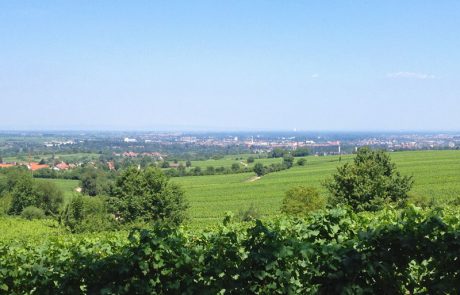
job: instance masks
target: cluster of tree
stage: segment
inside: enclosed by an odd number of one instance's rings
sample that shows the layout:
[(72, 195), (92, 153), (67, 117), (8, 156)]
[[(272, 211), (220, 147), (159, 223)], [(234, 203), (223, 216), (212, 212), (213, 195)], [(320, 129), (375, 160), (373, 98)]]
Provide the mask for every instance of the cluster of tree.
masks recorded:
[(22, 168), (14, 168), (2, 171), (0, 179), (0, 198), (2, 198), (2, 212), (12, 215), (22, 215), (27, 218), (42, 218), (46, 216), (52, 217), (57, 215), (63, 202), (63, 192), (53, 183), (46, 181), (35, 180), (28, 171)]
[(171, 177), (195, 176), (211, 175), (230, 174), (250, 172), (251, 170), (250, 168), (243, 166), (238, 163), (233, 163), (231, 167), (227, 167), (219, 166), (221, 167), (208, 166), (204, 169), (198, 166), (194, 167), (190, 169), (186, 169), (186, 167), (181, 164), (176, 168), (171, 168), (163, 171), (165, 174)]
[(81, 182), (83, 195), (75, 196), (66, 206), (61, 214), (60, 221), (73, 232), (93, 231), (113, 229), (134, 224), (166, 223), (170, 225), (177, 225), (185, 220), (188, 204), (180, 187), (170, 182), (168, 177), (159, 168), (149, 167), (145, 169), (139, 169), (131, 167), (121, 172), (113, 182), (104, 178), (103, 174), (89, 173), (83, 177)]
[[(263, 164), (259, 162), (255, 164), (253, 168), (253, 172), (259, 177), (267, 174), (270, 173), (284, 170), (289, 169), (294, 166), (295, 162), (295, 158), (290, 154), (285, 154), (283, 157), (282, 163), (273, 163), (269, 165), (263, 165)], [(302, 166), (306, 165), (307, 160), (302, 158), (297, 161), (296, 165)]]
[(23, 168), (4, 169), (0, 171), (0, 209), (4, 214), (17, 215), (30, 219), (47, 217), (57, 219), (72, 232), (95, 231), (114, 229), (135, 223), (148, 224), (155, 222), (167, 223), (171, 225), (179, 225), (185, 218), (188, 205), (183, 192), (178, 186), (169, 182), (169, 178), (159, 169), (154, 167), (138, 170), (136, 166), (123, 170), (115, 179), (108, 178), (106, 173), (95, 169), (89, 169), (85, 171), (80, 180), (81, 194), (75, 193), (74, 197), (63, 207), (63, 192), (52, 182), (33, 178), (30, 172)]
[(310, 151), (309, 149), (304, 147), (302, 147), (292, 150), (288, 150), (281, 148), (274, 148), (272, 151), (268, 152), (267, 157), (270, 158), (281, 158), (290, 155), (294, 157), (302, 157), (310, 155)]

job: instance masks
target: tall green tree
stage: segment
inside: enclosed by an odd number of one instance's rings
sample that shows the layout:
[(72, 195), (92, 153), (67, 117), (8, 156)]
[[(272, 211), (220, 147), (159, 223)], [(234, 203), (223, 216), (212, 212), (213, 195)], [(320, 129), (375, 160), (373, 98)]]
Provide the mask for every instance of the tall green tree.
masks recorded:
[(64, 200), (63, 196), (63, 192), (53, 183), (46, 181), (40, 181), (36, 183), (37, 206), (43, 210), (46, 215), (55, 215), (58, 213), (61, 206)]
[(10, 209), (9, 210), (9, 214), (16, 215), (20, 215), (23, 209), (29, 206), (35, 206), (37, 202), (37, 197), (34, 185), (34, 180), (30, 174), (22, 174), (19, 178), (15, 180), (16, 182), (14, 186), (11, 191), (12, 200)]
[(82, 193), (90, 196), (103, 195), (107, 195), (110, 189), (110, 185), (106, 175), (102, 171), (98, 171), (94, 168), (90, 168), (85, 171), (81, 177), (80, 181), (80, 185), (82, 189)]
[(352, 207), (356, 211), (375, 211), (381, 209), (384, 204), (390, 202), (401, 204), (407, 200), (409, 192), (413, 183), (412, 177), (408, 176), (402, 176), (396, 168), (396, 164), (392, 163), (389, 155), (383, 151), (374, 151), (367, 147), (364, 147), (359, 149), (353, 163), (346, 163), (345, 165), (338, 167), (336, 172), (331, 179), (327, 180), (324, 184), (330, 194), (330, 200), (332, 204), (346, 204)]
[(283, 164), (287, 169), (288, 167), (288, 169), (292, 167), (294, 163), (294, 157), (290, 154), (285, 154), (283, 157)]
[(256, 174), (258, 177), (259, 175), (259, 177), (264, 175), (266, 171), (266, 170), (263, 164), (261, 163), (256, 163), (253, 168), (253, 170)]
[(129, 222), (139, 219), (145, 221), (164, 221), (175, 225), (179, 224), (185, 219), (185, 215), (188, 204), (180, 187), (170, 182), (168, 177), (160, 170), (156, 168), (149, 167), (144, 170), (139, 170), (132, 166), (122, 173), (117, 179), (110, 201), (115, 214), (118, 218), (124, 222)]

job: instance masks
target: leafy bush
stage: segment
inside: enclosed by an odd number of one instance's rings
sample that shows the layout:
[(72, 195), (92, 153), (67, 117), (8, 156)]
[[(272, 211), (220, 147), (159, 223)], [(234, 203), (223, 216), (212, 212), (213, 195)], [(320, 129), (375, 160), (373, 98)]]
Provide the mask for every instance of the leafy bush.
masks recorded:
[(312, 211), (325, 208), (326, 204), (326, 199), (320, 195), (316, 189), (311, 187), (298, 186), (292, 188), (287, 191), (283, 200), (281, 210), (284, 213), (294, 215), (304, 215)]
[(369, 148), (365, 147), (359, 149), (357, 154), (352, 164), (347, 163), (342, 166), (337, 168), (337, 172), (333, 176), (333, 178), (326, 181), (325, 186), (331, 194), (330, 200), (333, 205), (342, 204), (350, 206), (356, 211), (371, 211), (380, 210), (386, 203), (391, 202), (396, 203), (400, 205), (405, 203), (408, 197), (407, 193), (410, 191), (413, 183), (412, 177), (405, 176), (401, 176), (397, 170), (395, 164), (391, 162), (389, 155), (382, 151), (374, 151)]
[(41, 219), (45, 218), (45, 214), (44, 210), (33, 206), (29, 206), (25, 208), (24, 208), (21, 214), (21, 217), (25, 219), (32, 220), (37, 219)]
[(40, 242), (0, 243), (0, 292), (11, 294), (215, 294), (223, 293), (234, 294), (457, 294), (460, 286), (460, 234), (460, 216), (457, 209), (438, 212), (409, 207), (403, 210), (385, 209), (376, 213), (363, 212), (358, 214), (339, 208), (312, 214), (306, 219), (282, 218), (267, 222), (256, 221), (252, 224), (239, 225), (227, 223), (215, 230), (202, 233), (190, 234), (182, 229), (158, 226), (151, 230), (132, 231), (128, 238), (120, 233), (88, 237), (82, 236), (55, 238)]
[(305, 166), (307, 162), (308, 161), (304, 158), (301, 158), (297, 160), (297, 165), (301, 166)]
[(95, 232), (111, 230), (116, 227), (116, 223), (114, 217), (108, 213), (106, 202), (102, 197), (91, 197), (79, 195), (75, 195), (69, 202), (64, 209), (59, 219), (60, 223), (70, 230), (70, 231), (75, 233), (88, 232)]

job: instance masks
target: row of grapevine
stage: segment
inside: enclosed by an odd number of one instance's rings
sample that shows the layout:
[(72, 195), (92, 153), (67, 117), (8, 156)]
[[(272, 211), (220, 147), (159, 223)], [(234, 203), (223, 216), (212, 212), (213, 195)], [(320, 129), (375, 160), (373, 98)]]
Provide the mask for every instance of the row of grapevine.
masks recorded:
[(341, 293), (348, 294), (435, 294), (456, 293), (460, 288), (460, 215), (453, 211), (428, 211), (411, 207), (403, 210), (386, 209), (376, 213), (355, 214), (348, 210), (339, 208), (321, 212), (304, 219), (293, 219), (281, 218), (265, 222), (258, 221), (244, 225), (233, 224), (227, 219), (221, 227), (209, 232), (191, 233), (182, 229), (158, 228), (131, 232), (128, 237), (118, 234), (107, 234), (92, 238), (70, 237), (60, 237), (41, 243), (35, 241), (0, 244), (0, 292), (7, 294), (333, 294)]

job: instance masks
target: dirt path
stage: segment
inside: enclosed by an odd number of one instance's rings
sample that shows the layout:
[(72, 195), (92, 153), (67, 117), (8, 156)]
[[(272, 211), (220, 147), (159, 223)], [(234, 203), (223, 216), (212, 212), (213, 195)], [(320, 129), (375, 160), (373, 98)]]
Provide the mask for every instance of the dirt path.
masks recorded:
[(242, 166), (248, 167), (248, 164), (247, 164), (242, 161), (240, 161), (240, 164), (244, 165)]
[(253, 182), (258, 180), (262, 177), (257, 176), (253, 176), (251, 177), (244, 182)]

